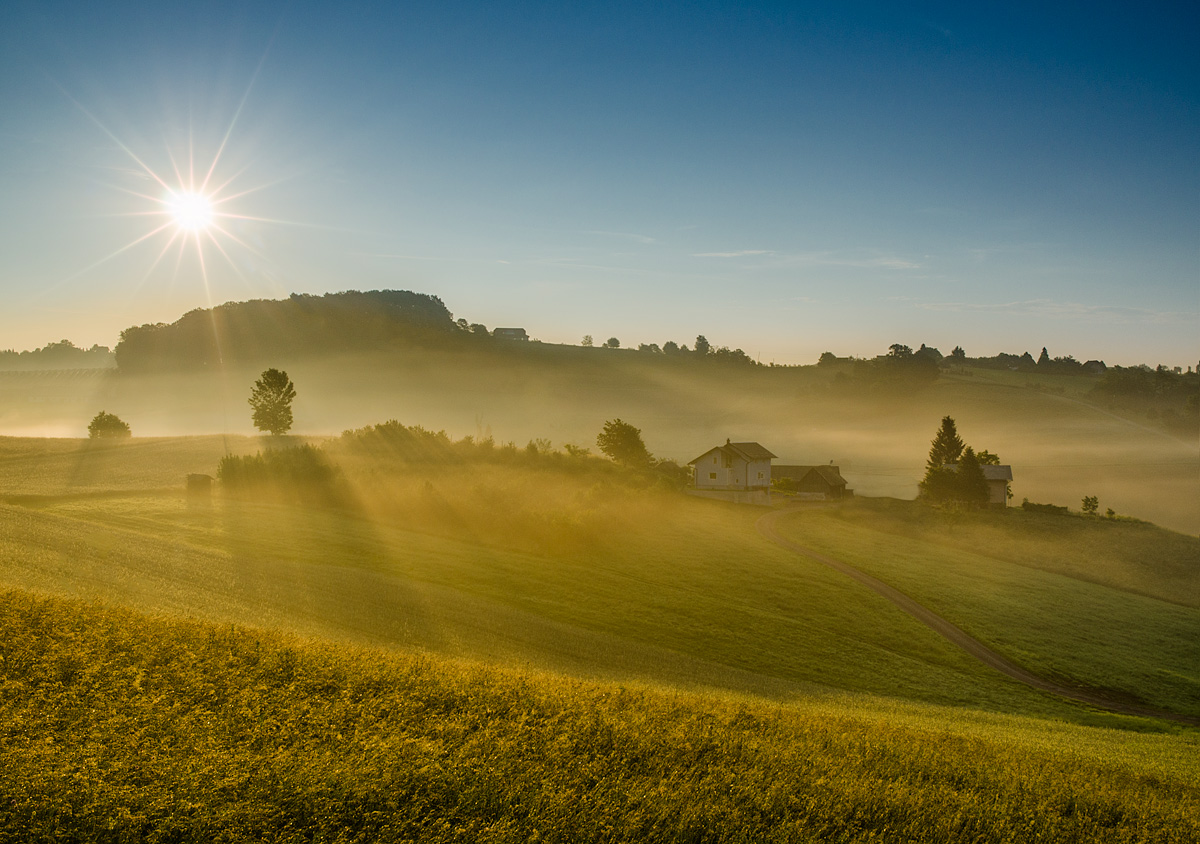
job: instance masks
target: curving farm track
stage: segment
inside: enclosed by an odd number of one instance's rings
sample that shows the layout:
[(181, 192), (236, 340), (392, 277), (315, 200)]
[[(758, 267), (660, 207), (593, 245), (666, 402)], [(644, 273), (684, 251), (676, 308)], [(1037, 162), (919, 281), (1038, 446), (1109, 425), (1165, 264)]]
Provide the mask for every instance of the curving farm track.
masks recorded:
[(1092, 691), (1047, 680), (1032, 673), (1004, 657), (944, 618), (888, 584), (847, 564), (796, 543), (780, 535), (774, 525), (788, 510), (776, 510), (761, 517), (756, 523), (757, 530), (766, 538), (786, 549), (821, 563), (859, 582), (990, 667), (1023, 684), (1060, 697), (1116, 713), (1158, 718), (1200, 727), (1200, 718), (1112, 700)]

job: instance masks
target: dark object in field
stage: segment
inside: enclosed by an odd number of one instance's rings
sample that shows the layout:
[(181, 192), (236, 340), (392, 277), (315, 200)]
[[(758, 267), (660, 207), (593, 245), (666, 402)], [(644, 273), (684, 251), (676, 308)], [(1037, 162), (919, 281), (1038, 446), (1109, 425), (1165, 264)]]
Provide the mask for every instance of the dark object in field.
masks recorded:
[(189, 502), (206, 502), (211, 500), (212, 486), (213, 479), (210, 475), (199, 473), (192, 473), (187, 475), (187, 497)]

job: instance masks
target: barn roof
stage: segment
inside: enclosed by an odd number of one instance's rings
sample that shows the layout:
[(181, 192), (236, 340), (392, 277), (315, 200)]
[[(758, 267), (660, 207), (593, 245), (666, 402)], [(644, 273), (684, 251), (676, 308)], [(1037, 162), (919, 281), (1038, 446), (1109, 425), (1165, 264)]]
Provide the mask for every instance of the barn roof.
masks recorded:
[(1011, 481), (1013, 477), (1010, 465), (982, 465), (984, 475), (987, 480), (998, 480)]
[[(994, 465), (986, 464), (981, 466), (984, 476), (986, 480), (1000, 480), (1009, 481), (1013, 480), (1011, 465)], [(957, 472), (958, 470), (958, 464), (945, 464), (944, 468)]]
[(815, 472), (825, 481), (832, 486), (846, 486), (847, 482), (840, 474), (840, 470), (838, 466), (830, 464), (822, 465), (777, 465), (772, 467), (772, 478), (779, 478), (789, 477), (798, 482), (811, 472)]

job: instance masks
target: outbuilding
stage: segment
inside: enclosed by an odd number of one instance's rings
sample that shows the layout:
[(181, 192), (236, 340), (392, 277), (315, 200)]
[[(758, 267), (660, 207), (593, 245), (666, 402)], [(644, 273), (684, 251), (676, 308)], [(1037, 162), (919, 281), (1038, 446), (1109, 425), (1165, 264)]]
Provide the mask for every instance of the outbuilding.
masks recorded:
[(798, 493), (806, 497), (819, 497), (825, 499), (839, 499), (847, 496), (847, 481), (841, 476), (839, 467), (833, 464), (821, 465), (782, 465), (773, 466), (771, 475), (774, 488), (783, 491)]

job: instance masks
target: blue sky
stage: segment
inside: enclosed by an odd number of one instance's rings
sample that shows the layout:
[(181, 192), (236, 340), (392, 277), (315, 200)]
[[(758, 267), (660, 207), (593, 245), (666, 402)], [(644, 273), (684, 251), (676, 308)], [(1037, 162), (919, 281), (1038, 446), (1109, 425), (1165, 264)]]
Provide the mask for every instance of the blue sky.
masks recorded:
[[(456, 314), (491, 325), (521, 325), (546, 342), (617, 336), (623, 343), (689, 341), (697, 334), (777, 362), (811, 362), (822, 351), (873, 356), (894, 342), (966, 348), (969, 354), (1049, 350), (1122, 363), (1196, 364), (1200, 350), (1200, 74), (1194, 45), (1200, 19), (1167, 7), (865, 4), (423, 4), (369, 3), (146, 4), (17, 2), (0, 12), (0, 347), (31, 348), (60, 338), (114, 345), (120, 329), (224, 301), (346, 289), (399, 288), (439, 294)], [(168, 220), (148, 215), (164, 192), (145, 169), (175, 186), (172, 156), (186, 176), (189, 147), (201, 175), (219, 155), (209, 188), (224, 184), (221, 225), (202, 250), (166, 248), (173, 226), (108, 257)]]

